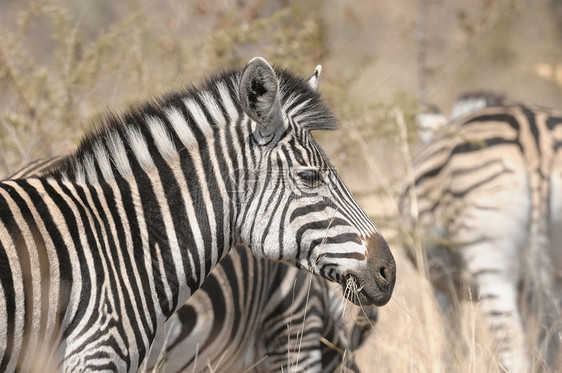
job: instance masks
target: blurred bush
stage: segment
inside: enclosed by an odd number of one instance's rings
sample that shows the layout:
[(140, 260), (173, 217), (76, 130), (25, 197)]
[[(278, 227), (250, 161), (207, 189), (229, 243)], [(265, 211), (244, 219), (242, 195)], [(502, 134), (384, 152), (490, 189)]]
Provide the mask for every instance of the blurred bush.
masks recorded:
[[(193, 1), (181, 6), (177, 13), (172, 7), (164, 11), (156, 5), (133, 2), (124, 9), (115, 9), (102, 1), (81, 9), (72, 9), (72, 2), (45, 0), (18, 7), (15, 2), (7, 11), (13, 16), (11, 25), (0, 27), (0, 81), (2, 85), (0, 108), (0, 174), (4, 175), (32, 159), (69, 152), (99, 113), (107, 109), (121, 109), (125, 104), (148, 98), (161, 92), (180, 88), (218, 70), (243, 66), (254, 55), (263, 55), (278, 65), (308, 75), (329, 52), (325, 42), (325, 25), (317, 7), (297, 2), (271, 4), (258, 0), (246, 2), (245, 8), (228, 3), (211, 6), (205, 1)], [(92, 18), (98, 20), (99, 26), (92, 25)], [(194, 28), (205, 30), (204, 34), (195, 32)]]

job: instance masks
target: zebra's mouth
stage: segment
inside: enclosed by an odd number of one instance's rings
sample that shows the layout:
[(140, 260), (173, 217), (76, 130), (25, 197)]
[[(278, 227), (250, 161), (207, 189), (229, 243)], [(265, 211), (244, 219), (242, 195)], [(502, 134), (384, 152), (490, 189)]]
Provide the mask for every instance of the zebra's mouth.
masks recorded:
[(365, 281), (361, 281), (358, 276), (351, 275), (347, 275), (340, 282), (343, 289), (344, 297), (357, 306), (363, 306), (370, 305), (383, 306), (390, 300), (392, 293), (393, 285), (389, 290), (387, 286), (382, 288), (375, 282), (368, 283)]
[(394, 287), (396, 279), (396, 263), (384, 238), (377, 233), (372, 235), (366, 239), (365, 243), (367, 250), (365, 256), (366, 260), (359, 263), (354, 269), (344, 272), (340, 281), (347, 299), (357, 305), (370, 305), (383, 306), (390, 300)]

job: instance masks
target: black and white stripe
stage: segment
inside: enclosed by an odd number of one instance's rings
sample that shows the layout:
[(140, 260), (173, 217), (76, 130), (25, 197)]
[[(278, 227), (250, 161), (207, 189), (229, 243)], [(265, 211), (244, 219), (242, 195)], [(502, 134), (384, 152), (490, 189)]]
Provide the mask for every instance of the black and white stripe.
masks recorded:
[(274, 71), (264, 59), (254, 58), (242, 72), (224, 73), (196, 88), (173, 94), (136, 107), (120, 115), (110, 115), (82, 142), (75, 154), (46, 177), (11, 180), (0, 182), (0, 325), (5, 325), (0, 336), (0, 371), (27, 370), (36, 356), (45, 356), (47, 363), (65, 371), (84, 370), (136, 371), (146, 355), (158, 327), (199, 288), (210, 271), (236, 241), (248, 243), (256, 255), (285, 261), (344, 285), (350, 278), (362, 290), (351, 299), (359, 303), (381, 305), (389, 301), (395, 278), (395, 262), (382, 236), (351, 196), (308, 131), (334, 128), (335, 120), (307, 82), (285, 71)]
[[(353, 326), (348, 333), (344, 324), (342, 300), (335, 295), (326, 280), (306, 273), (286, 264), (254, 257), (250, 248), (238, 244), (213, 269), (199, 290), (159, 328), (142, 371), (188, 372), (205, 371), (211, 366), (213, 372), (229, 372), (244, 371), (252, 367), (252, 371), (275, 372), (285, 371), (290, 372), (357, 372), (352, 352), (361, 345), (372, 331), (369, 325)], [(7, 178), (41, 177), (64, 160), (63, 156), (33, 161)], [(362, 316), (363, 310), (356, 310), (356, 319)], [(370, 313), (377, 311), (373, 307), (366, 310)]]
[[(261, 372), (324, 372), (357, 371), (349, 347), (343, 321), (341, 298), (338, 300), (324, 279), (310, 275), (282, 263), (255, 258), (247, 247), (238, 245), (213, 270), (200, 289), (167, 321), (159, 332), (151, 351), (147, 365), (148, 371), (187, 372), (211, 371), (216, 372), (239, 372), (249, 370)], [(364, 342), (365, 335), (358, 343)]]
[[(560, 194), (562, 183), (562, 115), (543, 109), (516, 104), (511, 105), (501, 99), (502, 107), (487, 103), (488, 107), (465, 114), (431, 142), (423, 147), (414, 158), (414, 184), (403, 193), (402, 207), (408, 228), (417, 223), (433, 283), (442, 291), (450, 294), (463, 283), (473, 288), (472, 298), (480, 301), (480, 306), (497, 346), (501, 363), (509, 372), (527, 372), (530, 366), (531, 352), (545, 361), (553, 361), (558, 356), (560, 315), (552, 295), (554, 281), (559, 281), (562, 268), (561, 236), (559, 227), (562, 222), (562, 201)], [(521, 309), (529, 313), (541, 313), (546, 329), (559, 328), (543, 350), (528, 350)], [(522, 298), (528, 301), (519, 307)]]
[(64, 157), (60, 156), (54, 156), (56, 157), (44, 158), (38, 159), (30, 162), (16, 171), (9, 175), (5, 180), (12, 179), (18, 179), (32, 177), (37, 177), (44, 176), (50, 172), (50, 170), (54, 170), (59, 164), (64, 162)]

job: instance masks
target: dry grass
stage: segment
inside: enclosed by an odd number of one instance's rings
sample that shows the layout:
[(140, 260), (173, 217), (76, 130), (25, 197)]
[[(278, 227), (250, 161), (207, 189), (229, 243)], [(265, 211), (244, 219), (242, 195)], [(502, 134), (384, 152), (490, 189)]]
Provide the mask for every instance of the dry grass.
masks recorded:
[(356, 354), (358, 365), (368, 371), (368, 367), (375, 366), (382, 371), (411, 372), (492, 372), (495, 361), (490, 349), (491, 344), (489, 338), (481, 332), (486, 329), (476, 315), (477, 305), (468, 307), (461, 317), (465, 329), (461, 335), (457, 335), (458, 329), (448, 326), (446, 319), (440, 310), (432, 291), (426, 279), (412, 266), (401, 250), (394, 250), (398, 268), (396, 289), (391, 302), (379, 311), (379, 322), (375, 325), (376, 333), (370, 339)]
[[(433, 292), (426, 279), (414, 268), (401, 250), (394, 250), (398, 268), (397, 285), (391, 303), (380, 309), (378, 322), (375, 326), (376, 331), (362, 348), (355, 353), (359, 367), (367, 371), (376, 366), (378, 371), (416, 372), (505, 372), (497, 359), (494, 345), (480, 311), (478, 302), (465, 301), (451, 309), (453, 317), (444, 315), (437, 302)], [(545, 367), (544, 348), (533, 354), (532, 372), (541, 372), (548, 371)], [(527, 331), (530, 337), (536, 336), (541, 327), (538, 319), (528, 324)]]

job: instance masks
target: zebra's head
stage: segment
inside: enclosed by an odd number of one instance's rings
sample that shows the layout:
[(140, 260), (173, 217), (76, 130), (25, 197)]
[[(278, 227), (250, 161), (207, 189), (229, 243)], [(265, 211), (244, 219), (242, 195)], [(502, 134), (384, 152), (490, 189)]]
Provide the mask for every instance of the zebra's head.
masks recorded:
[(347, 297), (355, 303), (383, 305), (390, 299), (394, 286), (396, 269), (394, 259), (386, 242), (376, 227), (356, 202), (311, 134), (311, 130), (336, 129), (336, 120), (316, 92), (320, 71), (320, 65), (308, 81), (296, 77), (288, 72), (275, 70), (263, 59), (258, 57), (251, 60), (242, 73), (239, 82), (239, 98), (249, 130), (249, 158), (254, 159), (251, 168), (245, 172), (250, 187), (243, 191), (244, 212), (239, 222), (240, 238), (252, 247), (255, 253), (276, 260), (282, 260), (341, 284), (344, 288), (353, 283), (358, 288)]

